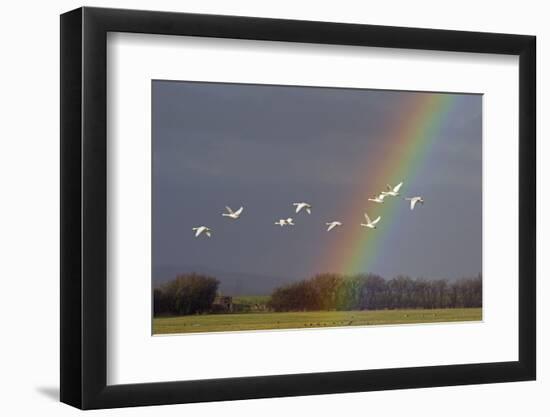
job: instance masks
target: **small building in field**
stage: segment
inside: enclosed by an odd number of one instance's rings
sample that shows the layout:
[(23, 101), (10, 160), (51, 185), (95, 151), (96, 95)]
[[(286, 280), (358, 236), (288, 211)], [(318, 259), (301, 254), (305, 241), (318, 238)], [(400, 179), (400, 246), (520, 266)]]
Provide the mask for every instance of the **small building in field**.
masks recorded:
[(233, 304), (233, 300), (231, 296), (224, 296), (218, 295), (214, 300), (214, 301), (212, 305), (212, 310), (215, 312), (233, 312), (234, 305)]

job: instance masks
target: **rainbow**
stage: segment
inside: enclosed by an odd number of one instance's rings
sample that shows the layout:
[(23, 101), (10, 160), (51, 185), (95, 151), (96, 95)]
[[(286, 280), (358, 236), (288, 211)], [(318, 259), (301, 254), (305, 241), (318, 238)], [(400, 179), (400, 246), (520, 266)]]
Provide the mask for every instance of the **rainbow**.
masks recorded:
[(461, 96), (457, 94), (433, 93), (411, 93), (410, 98), (403, 103), (403, 108), (398, 109), (399, 119), (395, 125), (388, 129), (388, 133), (379, 139), (383, 142), (382, 150), (377, 156), (376, 162), (370, 160), (354, 174), (367, 179), (357, 191), (355, 200), (346, 206), (346, 218), (355, 218), (362, 220), (362, 214), (366, 209), (371, 217), (382, 216), (383, 227), (379, 227), (373, 234), (360, 227), (344, 228), (323, 259), (323, 270), (349, 274), (376, 272), (376, 267), (381, 258), (381, 251), (392, 230), (396, 230), (396, 207), (404, 202), (396, 198), (388, 198), (383, 205), (370, 203), (366, 200), (385, 189), (386, 184), (394, 185), (404, 181), (401, 193), (407, 195), (407, 182), (412, 182), (417, 172), (430, 152), (431, 144), (437, 139), (440, 128), (447, 118), (452, 107)]

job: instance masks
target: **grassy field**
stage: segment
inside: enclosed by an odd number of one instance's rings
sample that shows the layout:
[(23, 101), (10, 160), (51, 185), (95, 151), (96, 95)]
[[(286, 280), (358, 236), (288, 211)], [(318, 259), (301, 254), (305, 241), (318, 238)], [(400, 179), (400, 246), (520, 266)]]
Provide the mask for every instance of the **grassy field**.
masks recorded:
[(352, 326), (403, 324), (441, 322), (480, 321), (482, 317), (482, 308), (477, 308), (455, 309), (413, 310), (348, 311), (329, 311), (307, 312), (275, 313), (270, 312), (262, 313), (228, 314), (195, 315), (189, 316), (153, 318), (153, 334), (165, 334), (232, 331), (253, 330), (310, 328)]

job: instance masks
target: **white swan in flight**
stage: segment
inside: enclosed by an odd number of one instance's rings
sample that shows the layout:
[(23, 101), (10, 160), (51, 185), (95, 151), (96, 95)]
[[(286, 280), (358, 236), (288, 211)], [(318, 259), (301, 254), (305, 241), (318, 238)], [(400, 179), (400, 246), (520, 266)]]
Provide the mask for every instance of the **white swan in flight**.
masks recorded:
[(334, 221), (330, 222), (327, 222), (326, 225), (328, 226), (327, 231), (328, 232), (335, 228), (335, 227), (339, 227), (342, 226), (342, 223), (338, 221)]
[(296, 208), (296, 213), (299, 213), (303, 208), (309, 214), (311, 214), (311, 210), (312, 206), (308, 203), (304, 202), (299, 202), (301, 203), (293, 203), (293, 207), (294, 205)]
[(234, 211), (228, 206), (226, 206), (227, 213), (222, 213), (222, 216), (227, 217), (228, 217), (235, 220), (239, 218), (243, 210), (243, 209), (242, 205), (238, 210)]
[(417, 203), (424, 204), (424, 201), (422, 197), (420, 196), (416, 196), (411, 198), (406, 198), (404, 199), (410, 201), (410, 209), (413, 210), (414, 210), (415, 206)]
[(211, 232), (213, 231), (209, 228), (205, 226), (198, 226), (200, 227), (195, 227), (191, 230), (195, 231), (195, 238), (197, 238), (202, 234), (204, 233), (207, 237), (211, 237)]
[(362, 223), (360, 225), (364, 227), (367, 227), (372, 229), (376, 229), (376, 224), (380, 221), (381, 217), (379, 215), (375, 220), (371, 221), (371, 220), (367, 214), (368, 213), (364, 213), (364, 216), (366, 220), (366, 224)]
[(370, 201), (378, 203), (382, 203), (385, 201), (383, 201), (386, 195), (385, 194), (381, 194), (373, 198), (369, 198), (368, 201)]
[(276, 222), (273, 224), (277, 225), (281, 226), (281, 227), (289, 225), (291, 226), (295, 226), (293, 218), (290, 218), (290, 217), (286, 219), (280, 219)]
[(403, 182), (401, 182), (392, 188), (388, 183), (387, 187), (387, 191), (383, 191), (382, 194), (386, 196), (399, 196), (399, 190), (403, 184)]

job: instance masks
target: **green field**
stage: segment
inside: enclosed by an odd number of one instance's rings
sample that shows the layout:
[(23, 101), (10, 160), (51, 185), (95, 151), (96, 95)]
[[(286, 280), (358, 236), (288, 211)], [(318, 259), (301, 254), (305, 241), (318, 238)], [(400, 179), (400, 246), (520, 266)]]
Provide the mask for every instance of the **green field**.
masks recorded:
[(330, 327), (404, 324), (442, 322), (480, 321), (482, 317), (482, 308), (452, 308), (451, 309), (413, 310), (346, 311), (329, 311), (281, 313), (265, 312), (238, 314), (215, 314), (153, 318), (153, 334), (163, 334), (186, 333), (234, 331), (253, 330), (288, 329)]

